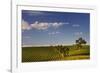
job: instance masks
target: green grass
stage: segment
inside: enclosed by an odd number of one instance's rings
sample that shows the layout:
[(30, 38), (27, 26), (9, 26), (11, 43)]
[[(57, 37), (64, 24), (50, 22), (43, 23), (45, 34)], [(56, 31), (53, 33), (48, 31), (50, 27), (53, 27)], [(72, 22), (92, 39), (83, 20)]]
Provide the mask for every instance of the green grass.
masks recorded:
[(30, 61), (28, 62), (35, 61), (46, 61), (56, 59), (60, 58), (59, 59), (62, 57), (59, 52), (56, 51), (56, 49), (47, 47), (25, 47), (23, 48), (22, 49), (22, 61), (25, 62), (26, 60), (26, 62)]
[(64, 58), (64, 60), (81, 60), (86, 59), (90, 59), (90, 56), (88, 55), (77, 55), (75, 56), (69, 56)]
[(45, 47), (22, 47), (22, 62), (34, 62), (45, 61), (49, 61), (64, 60), (74, 60), (89, 59), (90, 57), (90, 47), (87, 45), (84, 46), (80, 49), (74, 48), (74, 46), (68, 46), (64, 46), (67, 48), (68, 47), (69, 49), (69, 55), (65, 57), (62, 55), (64, 54), (62, 54), (58, 51), (56, 47), (49, 47), (51, 46)]

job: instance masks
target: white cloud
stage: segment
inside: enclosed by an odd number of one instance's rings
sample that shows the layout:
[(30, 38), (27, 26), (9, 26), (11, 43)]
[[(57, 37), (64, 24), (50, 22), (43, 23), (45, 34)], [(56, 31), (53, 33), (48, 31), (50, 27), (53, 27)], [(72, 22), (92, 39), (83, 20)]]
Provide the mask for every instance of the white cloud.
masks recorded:
[(47, 23), (39, 23), (37, 20), (36, 22), (30, 25), (33, 29), (44, 30), (48, 29), (49, 28), (49, 24)]
[(28, 23), (29, 22), (27, 22), (23, 20), (22, 20), (21, 24), (22, 26), (22, 30), (30, 30), (31, 28)]
[(61, 33), (58, 31), (54, 32), (47, 33), (50, 35), (53, 35)]
[(53, 23), (41, 22), (39, 22), (37, 21), (32, 24), (30, 24), (27, 22), (23, 20), (22, 21), (22, 30), (27, 30), (34, 29), (41, 30), (45, 30), (51, 27), (51, 28), (55, 28), (56, 29), (63, 25), (63, 23), (56, 23), (58, 22)]
[(58, 22), (53, 23), (41, 22), (36, 21), (35, 23), (31, 24), (31, 26), (33, 29), (44, 30), (48, 29), (49, 27), (58, 28), (64, 24), (60, 23), (56, 23)]
[(52, 23), (52, 25), (54, 28), (58, 28), (64, 24), (60, 23), (54, 22), (56, 23)]
[(75, 32), (74, 35), (78, 36), (83, 35), (83, 32)]

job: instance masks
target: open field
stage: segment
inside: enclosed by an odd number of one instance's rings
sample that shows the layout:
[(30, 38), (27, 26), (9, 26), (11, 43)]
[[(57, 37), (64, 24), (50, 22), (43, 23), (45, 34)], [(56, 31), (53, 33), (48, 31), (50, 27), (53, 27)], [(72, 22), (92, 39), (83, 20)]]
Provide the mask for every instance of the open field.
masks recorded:
[(78, 49), (73, 46), (64, 46), (65, 48), (69, 48), (68, 52), (65, 53), (68, 55), (64, 56), (63, 55), (62, 53), (58, 51), (56, 47), (49, 46), (41, 47), (22, 47), (22, 62), (37, 62), (46, 61), (50, 61), (65, 60), (77, 60), (90, 59), (90, 49), (89, 45), (85, 45), (80, 49)]

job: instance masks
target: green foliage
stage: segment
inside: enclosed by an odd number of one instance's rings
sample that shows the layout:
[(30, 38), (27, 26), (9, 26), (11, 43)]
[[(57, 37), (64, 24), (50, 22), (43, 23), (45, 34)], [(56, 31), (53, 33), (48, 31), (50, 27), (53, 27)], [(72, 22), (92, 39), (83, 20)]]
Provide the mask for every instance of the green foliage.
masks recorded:
[(76, 45), (78, 49), (81, 49), (83, 44), (84, 44), (88, 43), (81, 37), (77, 40), (76, 41)]
[(60, 45), (59, 47), (59, 45), (56, 47), (58, 51), (62, 54), (63, 54), (64, 58), (66, 56), (68, 56), (69, 52), (69, 48), (65, 46)]
[(77, 41), (76, 39), (76, 44), (86, 44), (87, 43), (81, 36)]

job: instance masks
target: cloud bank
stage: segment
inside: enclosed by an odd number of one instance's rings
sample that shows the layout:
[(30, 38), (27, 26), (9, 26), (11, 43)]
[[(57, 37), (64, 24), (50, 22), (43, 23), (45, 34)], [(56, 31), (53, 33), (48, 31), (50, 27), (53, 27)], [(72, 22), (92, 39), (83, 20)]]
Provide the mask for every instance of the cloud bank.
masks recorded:
[(22, 20), (21, 24), (22, 26), (22, 30), (30, 30), (31, 28), (29, 24), (27, 23), (29, 22), (27, 22), (23, 20)]
[(56, 29), (62, 26), (64, 24), (56, 22), (52, 23), (43, 22), (39, 22), (37, 21), (31, 24), (30, 24), (27, 22), (23, 20), (22, 21), (22, 30), (28, 30), (32, 29), (41, 30), (45, 30), (49, 28), (53, 28)]

